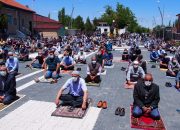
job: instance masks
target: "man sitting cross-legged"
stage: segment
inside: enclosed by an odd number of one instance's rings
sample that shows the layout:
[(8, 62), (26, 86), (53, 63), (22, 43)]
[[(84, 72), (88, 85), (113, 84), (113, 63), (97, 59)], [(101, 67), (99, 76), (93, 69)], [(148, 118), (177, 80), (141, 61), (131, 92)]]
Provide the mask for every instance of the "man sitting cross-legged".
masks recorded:
[(87, 77), (85, 79), (86, 83), (90, 82), (99, 83), (101, 82), (100, 73), (101, 75), (101, 65), (100, 64), (96, 62), (96, 57), (95, 56), (91, 58), (91, 63), (88, 64), (87, 69)]
[(173, 59), (169, 62), (168, 67), (168, 69), (166, 73), (166, 76), (175, 77), (176, 77), (180, 69), (180, 65), (175, 58), (171, 58)]
[[(67, 105), (71, 106), (70, 109), (70, 111), (72, 111), (77, 107), (81, 107), (84, 111), (87, 107), (87, 103), (88, 95), (87, 87), (85, 82), (84, 79), (81, 78), (79, 72), (77, 71), (73, 71), (72, 74), (72, 78), (71, 78), (68, 80), (66, 82), (59, 91), (56, 98), (55, 103), (58, 106), (60, 104), (60, 100), (62, 101), (61, 105)], [(66, 89), (69, 88), (69, 93), (67, 94), (62, 94), (65, 89)]]
[(59, 69), (60, 65), (60, 61), (58, 57), (54, 55), (54, 51), (52, 50), (49, 51), (49, 56), (48, 57), (45, 61), (44, 68), (45, 75), (45, 79), (53, 78), (54, 82), (57, 82), (57, 80), (59, 76), (59, 72), (60, 70)]
[(65, 54), (63, 55), (65, 55), (62, 60), (60, 64), (61, 69), (64, 70), (74, 70), (75, 63), (74, 59), (70, 56), (69, 52), (65, 52)]
[(16, 96), (16, 81), (15, 76), (11, 76), (9, 75), (6, 67), (4, 63), (0, 63), (0, 102), (1, 102), (6, 105), (9, 104), (15, 100)]
[(139, 80), (144, 78), (145, 74), (144, 69), (143, 71), (142, 67), (139, 66), (139, 62), (138, 61), (134, 61), (132, 65), (132, 66), (129, 67), (127, 74), (127, 85), (129, 85), (129, 88), (133, 88), (134, 86), (137, 82)]
[(128, 51), (127, 49), (124, 49), (122, 56), (122, 60), (127, 61), (129, 60), (129, 56)]
[(134, 88), (133, 98), (134, 98), (133, 110), (132, 112), (134, 117), (138, 118), (145, 114), (149, 116), (155, 120), (159, 120), (160, 119), (160, 115), (158, 109), (158, 104), (160, 100), (159, 91), (159, 86), (154, 83), (153, 82), (153, 78), (151, 74), (146, 74), (144, 80), (137, 83)]
[(81, 47), (80, 52), (79, 51), (76, 59), (76, 63), (79, 63), (86, 64), (86, 52), (83, 52), (83, 47), (82, 49)]

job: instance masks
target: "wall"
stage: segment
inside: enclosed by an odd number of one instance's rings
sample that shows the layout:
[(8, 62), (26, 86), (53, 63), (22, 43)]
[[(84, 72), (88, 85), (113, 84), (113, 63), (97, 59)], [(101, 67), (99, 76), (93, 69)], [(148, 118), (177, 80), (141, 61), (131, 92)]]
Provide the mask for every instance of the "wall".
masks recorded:
[(103, 30), (107, 29), (106, 33), (107, 32), (108, 33), (110, 33), (110, 27), (108, 26), (97, 26), (97, 29), (100, 29), (102, 35), (102, 33), (106, 32)]

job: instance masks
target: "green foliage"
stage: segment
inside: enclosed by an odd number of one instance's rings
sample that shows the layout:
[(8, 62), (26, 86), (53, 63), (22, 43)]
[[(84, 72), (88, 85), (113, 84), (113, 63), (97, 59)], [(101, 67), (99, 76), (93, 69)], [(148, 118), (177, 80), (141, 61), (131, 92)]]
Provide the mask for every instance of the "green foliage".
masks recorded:
[(76, 17), (73, 22), (73, 28), (77, 29), (84, 30), (84, 24), (83, 19), (80, 15)]
[(94, 30), (92, 29), (94, 29), (92, 24), (89, 18), (89, 16), (86, 20), (85, 26), (85, 30), (86, 32), (90, 32)]
[(1, 14), (0, 17), (0, 29), (4, 29), (7, 28), (8, 24), (8, 22), (7, 15), (5, 14)]

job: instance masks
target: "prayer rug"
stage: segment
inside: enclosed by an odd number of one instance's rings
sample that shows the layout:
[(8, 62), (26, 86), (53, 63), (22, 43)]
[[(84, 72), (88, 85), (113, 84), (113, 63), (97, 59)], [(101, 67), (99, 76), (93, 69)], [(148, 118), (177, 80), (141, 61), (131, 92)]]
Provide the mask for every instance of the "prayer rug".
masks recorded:
[(160, 68), (160, 71), (166, 72), (168, 69), (166, 69)]
[(2, 111), (10, 106), (18, 101), (24, 97), (25, 97), (25, 95), (21, 95), (17, 94), (16, 99), (11, 103), (7, 105), (5, 105), (2, 103), (0, 103), (0, 111)]
[[(55, 83), (53, 79), (52, 78), (46, 79), (44, 77), (41, 79), (36, 78), (33, 80), (37, 83), (51, 83), (51, 84)], [(59, 79), (58, 77), (57, 81)]]
[(89, 82), (85, 84), (88, 86), (100, 87), (100, 83), (97, 83)]
[(61, 70), (60, 73), (63, 74), (70, 74), (74, 71), (72, 70)]
[(176, 77), (169, 76), (165, 76), (168, 78), (175, 79)]
[(114, 64), (110, 66), (104, 66), (104, 68), (114, 68)]
[(132, 111), (133, 107), (131, 104), (130, 109), (131, 114), (130, 117), (131, 115), (130, 120), (131, 128), (141, 129), (148, 130), (166, 130), (165, 126), (163, 122), (162, 118), (159, 120), (154, 120), (151, 118), (147, 116), (141, 116), (140, 118), (136, 118), (132, 116)]
[(70, 106), (60, 106), (50, 115), (53, 116), (62, 117), (77, 118), (83, 118), (86, 114), (88, 111), (88, 110), (92, 103), (92, 99), (91, 98), (89, 102), (88, 100), (88, 106), (86, 110), (82, 110), (82, 108), (73, 108), (75, 109), (71, 112), (69, 112), (69, 110)]

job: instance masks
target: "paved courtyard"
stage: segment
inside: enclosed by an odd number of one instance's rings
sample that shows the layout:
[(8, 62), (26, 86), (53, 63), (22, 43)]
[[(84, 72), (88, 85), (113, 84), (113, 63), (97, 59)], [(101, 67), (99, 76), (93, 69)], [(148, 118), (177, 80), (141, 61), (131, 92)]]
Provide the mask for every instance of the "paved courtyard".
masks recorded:
[[(123, 86), (126, 77), (125, 72), (120, 70), (122, 66), (123, 67), (127, 67), (127, 63), (114, 63), (114, 68), (106, 69), (106, 75), (102, 75), (102, 82), (100, 87), (88, 87), (89, 93), (89, 97), (93, 98), (93, 105), (89, 110), (86, 116), (82, 119), (76, 119), (57, 117), (51, 117), (51, 113), (56, 109), (54, 102), (56, 95), (59, 89), (65, 82), (70, 76), (69, 75), (65, 75), (59, 80), (57, 84), (40, 83), (36, 83), (32, 80), (36, 77), (42, 77), (43, 75), (42, 71), (36, 70), (33, 71), (28, 68), (24, 68), (27, 63), (20, 63), (20, 71), (23, 75), (17, 78), (17, 88), (18, 94), (25, 95), (21, 100), (19, 100), (7, 108), (0, 112), (0, 130), (41, 130), (107, 130), (130, 130), (130, 105), (133, 101), (132, 93), (133, 95), (133, 90), (125, 89)], [(160, 86), (160, 99), (159, 109), (167, 130), (180, 130), (180, 115), (175, 109), (180, 109), (180, 93), (174, 88), (169, 88), (165, 87), (165, 82), (170, 82), (174, 84), (174, 79), (170, 79), (165, 77), (165, 72), (160, 71), (158, 67), (152, 69), (150, 64), (148, 64), (148, 72), (152, 73), (154, 77), (154, 82)], [(115, 116), (115, 109), (120, 106), (120, 107), (124, 107), (126, 112), (124, 117)], [(108, 108), (104, 110), (96, 107), (98, 100), (108, 101)], [(86, 65), (80, 66), (82, 70), (80, 71), (82, 77), (86, 77)], [(120, 48), (114, 51), (113, 50), (114, 57), (120, 57), (122, 52)], [(142, 48), (144, 59), (148, 60), (149, 52)], [(88, 61), (90, 58), (89, 54)]]

